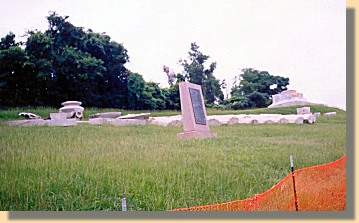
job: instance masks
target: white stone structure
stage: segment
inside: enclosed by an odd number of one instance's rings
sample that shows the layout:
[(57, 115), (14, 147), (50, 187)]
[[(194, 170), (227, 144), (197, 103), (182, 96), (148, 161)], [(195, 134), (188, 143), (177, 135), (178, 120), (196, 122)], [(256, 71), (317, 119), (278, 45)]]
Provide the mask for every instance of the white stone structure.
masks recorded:
[(31, 113), (22, 112), (18, 114), (20, 115), (18, 116), (21, 116), (25, 118), (26, 119), (41, 119), (41, 117), (35, 114)]
[(285, 91), (284, 91), (279, 94), (272, 95), (272, 97), (273, 103), (267, 108), (273, 108), (290, 106), (299, 105), (322, 105), (324, 104), (313, 103), (304, 98), (302, 93), (299, 93), (294, 90), (287, 90)]
[(302, 108), (297, 108), (297, 114), (311, 114), (310, 107), (300, 107)]
[(147, 124), (146, 120), (144, 119), (107, 119), (107, 124), (109, 124), (117, 126), (143, 126)]
[(50, 119), (53, 120), (66, 120), (67, 118), (67, 114), (65, 113), (50, 113)]
[(35, 119), (31, 120), (18, 120), (6, 122), (7, 125), (14, 126), (73, 126), (77, 125), (77, 123), (76, 119), (57, 120), (48, 120), (38, 119)]
[(121, 112), (107, 112), (103, 113), (97, 113), (89, 116), (90, 119), (97, 118), (117, 118), (121, 116)]
[[(139, 119), (135, 119), (131, 116), (127, 117), (132, 117), (131, 119), (109, 118), (92, 118), (87, 121), (80, 121), (75, 118), (70, 119), (62, 117), (56, 117), (56, 115), (52, 115), (51, 120), (36, 119), (20, 120), (6, 122), (7, 125), (34, 126), (42, 126), (46, 125), (51, 126), (70, 126), (87, 123), (93, 125), (99, 125), (108, 124), (118, 126), (127, 126), (138, 125), (142, 126), (148, 124), (163, 126), (183, 126), (182, 115), (172, 116), (152, 117), (148, 119), (143, 119), (147, 116), (139, 116)], [(230, 125), (245, 124), (302, 124), (307, 123), (312, 124), (316, 122), (318, 115), (309, 113), (311, 114), (290, 114), (286, 115), (278, 114), (248, 114), (226, 115), (215, 115), (207, 116), (207, 121), (210, 126)], [(330, 112), (323, 115), (324, 116), (332, 116), (336, 115), (336, 112)]]
[(83, 102), (75, 101), (67, 101), (60, 104), (64, 107), (60, 108), (59, 113), (65, 113), (67, 114), (67, 118), (76, 118), (81, 119), (83, 118), (83, 114), (84, 108), (80, 106), (82, 103)]
[(99, 118), (90, 118), (87, 122), (88, 124), (97, 125), (107, 124), (107, 119), (105, 118), (101, 118), (101, 117)]
[[(243, 124), (301, 124), (306, 123), (313, 124), (316, 120), (316, 116), (312, 114), (291, 114), (287, 115), (277, 114), (254, 114), (250, 115), (242, 114), (236, 115), (213, 115), (207, 116), (207, 121), (210, 126), (230, 125)], [(178, 126), (182, 125), (182, 119), (181, 115), (177, 116), (155, 117), (149, 119), (149, 124), (164, 126)]]
[(150, 113), (141, 113), (139, 114), (129, 114), (122, 116), (118, 117), (118, 119), (143, 119), (148, 120), (150, 116)]
[(148, 123), (150, 124), (164, 126), (182, 126), (182, 115), (178, 115), (176, 116), (168, 116), (154, 117), (150, 118)]
[(329, 113), (325, 113), (322, 115), (328, 117), (331, 116), (336, 116), (336, 112), (327, 112)]

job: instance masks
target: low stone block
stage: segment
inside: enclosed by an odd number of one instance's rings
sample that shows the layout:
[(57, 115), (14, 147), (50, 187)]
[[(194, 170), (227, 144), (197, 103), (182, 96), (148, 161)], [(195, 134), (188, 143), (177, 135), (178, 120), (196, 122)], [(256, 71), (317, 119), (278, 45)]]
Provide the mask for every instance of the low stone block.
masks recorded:
[(252, 116), (253, 120), (256, 120), (258, 124), (267, 124), (274, 123), (279, 121), (279, 117), (281, 116), (275, 117), (277, 116), (270, 116), (258, 115), (254, 115)]
[(47, 125), (47, 120), (39, 119), (35, 119), (33, 120), (18, 120), (6, 122), (7, 125), (14, 126), (43, 126)]
[(336, 114), (336, 112), (327, 112), (329, 113), (324, 113), (323, 116), (330, 117), (331, 116), (335, 116)]
[(298, 116), (300, 114), (311, 114), (310, 109), (310, 107), (304, 107), (300, 108), (297, 108), (297, 112)]
[(111, 124), (117, 126), (141, 126), (146, 125), (147, 121), (144, 119), (114, 119), (112, 120), (108, 120), (108, 124)]
[(259, 122), (258, 121), (251, 118), (242, 118), (241, 120), (240, 118), (237, 124), (254, 124), (255, 122)]
[(268, 124), (274, 124), (275, 122), (271, 120), (267, 120), (263, 123)]
[(77, 124), (89, 124), (89, 121), (77, 120)]
[(67, 114), (65, 113), (50, 113), (50, 119), (53, 120), (66, 120), (67, 118)]
[(306, 118), (304, 118), (304, 122), (311, 124), (315, 123), (316, 121), (316, 116), (312, 115), (310, 115)]
[(47, 120), (47, 125), (50, 126), (64, 126), (62, 127), (69, 126), (73, 126), (77, 125), (77, 121), (74, 117), (73, 119), (59, 120)]
[(228, 121), (227, 124), (229, 125), (233, 125), (238, 123), (239, 121), (239, 119), (235, 117), (231, 117)]
[(174, 126), (182, 126), (183, 124), (181, 120), (173, 120), (167, 125)]
[(107, 112), (103, 113), (97, 113), (89, 116), (90, 119), (97, 118), (117, 118), (121, 116), (121, 112)]
[(239, 119), (236, 115), (210, 115), (212, 116), (207, 116), (207, 121), (209, 121), (209, 125), (216, 126), (223, 124), (233, 125), (238, 123)]
[(280, 124), (287, 124), (288, 123), (288, 119), (284, 118), (281, 118), (279, 121)]
[(209, 125), (212, 126), (220, 126), (222, 124), (219, 120), (212, 118), (213, 119), (209, 119), (207, 120)]
[(299, 117), (295, 120), (295, 124), (303, 124), (304, 122), (304, 118), (303, 117)]
[(108, 123), (106, 122), (108, 121), (104, 118), (90, 118), (88, 122), (89, 124), (96, 125), (100, 125)]
[(150, 124), (157, 125), (165, 127), (169, 125), (170, 123), (170, 121), (163, 120), (159, 120), (155, 119), (156, 120), (152, 120), (148, 123)]
[(149, 124), (157, 125), (166, 127), (167, 126), (182, 126), (182, 119), (181, 115), (176, 115), (178, 116), (170, 116), (154, 117), (148, 118), (150, 119), (146, 122)]
[(130, 114), (123, 116), (117, 118), (119, 119), (144, 119), (148, 120), (150, 116), (150, 113), (141, 113), (139, 114)]
[(319, 112), (317, 112), (313, 114), (317, 117), (320, 117), (321, 115), (321, 113)]

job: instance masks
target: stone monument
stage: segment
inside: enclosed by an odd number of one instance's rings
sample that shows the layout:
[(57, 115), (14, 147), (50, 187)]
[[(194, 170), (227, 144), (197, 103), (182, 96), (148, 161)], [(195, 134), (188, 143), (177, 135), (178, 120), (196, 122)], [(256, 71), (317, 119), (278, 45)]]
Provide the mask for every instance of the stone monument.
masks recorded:
[(272, 99), (273, 103), (267, 107), (270, 108), (274, 108), (290, 106), (301, 105), (324, 105), (322, 104), (310, 102), (305, 98), (304, 98), (302, 93), (300, 93), (295, 90), (285, 90), (287, 91), (282, 91), (282, 92), (278, 94), (272, 95)]
[(184, 82), (180, 82), (179, 85), (180, 96), (182, 116), (182, 120), (184, 131), (185, 132), (177, 134), (177, 139), (181, 140), (192, 139), (196, 139), (217, 137), (217, 133), (210, 132), (209, 124), (208, 124), (201, 86), (192, 83)]
[(76, 118), (81, 119), (83, 118), (83, 114), (84, 108), (80, 106), (82, 103), (83, 102), (75, 101), (67, 101), (60, 104), (64, 107), (60, 108), (59, 113), (65, 113), (67, 114), (67, 118)]

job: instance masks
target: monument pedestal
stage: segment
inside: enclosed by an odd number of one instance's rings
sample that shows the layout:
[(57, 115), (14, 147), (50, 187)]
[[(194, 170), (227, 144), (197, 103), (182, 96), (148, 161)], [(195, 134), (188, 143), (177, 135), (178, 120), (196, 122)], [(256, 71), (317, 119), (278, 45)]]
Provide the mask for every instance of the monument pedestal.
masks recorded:
[(179, 133), (177, 135), (177, 139), (179, 140), (196, 139), (201, 139), (217, 137), (217, 133), (211, 132), (192, 131), (191, 131), (187, 132)]
[(185, 82), (179, 83), (180, 100), (181, 102), (182, 120), (184, 132), (177, 134), (177, 140), (197, 139), (201, 139), (208, 138), (217, 137), (217, 133), (211, 132), (207, 121), (207, 117), (205, 108), (201, 86), (191, 83)]

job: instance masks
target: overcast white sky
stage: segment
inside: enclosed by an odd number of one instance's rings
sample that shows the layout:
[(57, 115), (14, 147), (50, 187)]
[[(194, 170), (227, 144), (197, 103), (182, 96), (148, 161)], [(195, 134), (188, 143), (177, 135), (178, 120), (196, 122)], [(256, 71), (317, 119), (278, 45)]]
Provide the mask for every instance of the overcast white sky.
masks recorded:
[(290, 82), (289, 88), (302, 93), (309, 101), (321, 103), (345, 109), (346, 103), (346, 0), (180, 0), (85, 0), (14, 0), (2, 2), (0, 10), (0, 38), (11, 31), (18, 36), (23, 35), (28, 30), (37, 29), (43, 31), (48, 27), (46, 17), (49, 11), (55, 11), (62, 16), (68, 15), (71, 24), (98, 32), (105, 32), (115, 41), (123, 44), (128, 51), (130, 58), (127, 68), (144, 76), (145, 80), (160, 83), (160, 87), (168, 87), (167, 78), (162, 69), (163, 65), (167, 65), (176, 73), (183, 71), (178, 64), (179, 59), (186, 58), (192, 42), (196, 42), (200, 47), (200, 51), (210, 56), (209, 62), (217, 61), (217, 68), (214, 74), (219, 80), (226, 79), (229, 86), (233, 83), (234, 77), (240, 73), (242, 68), (252, 68), (289, 78)]

